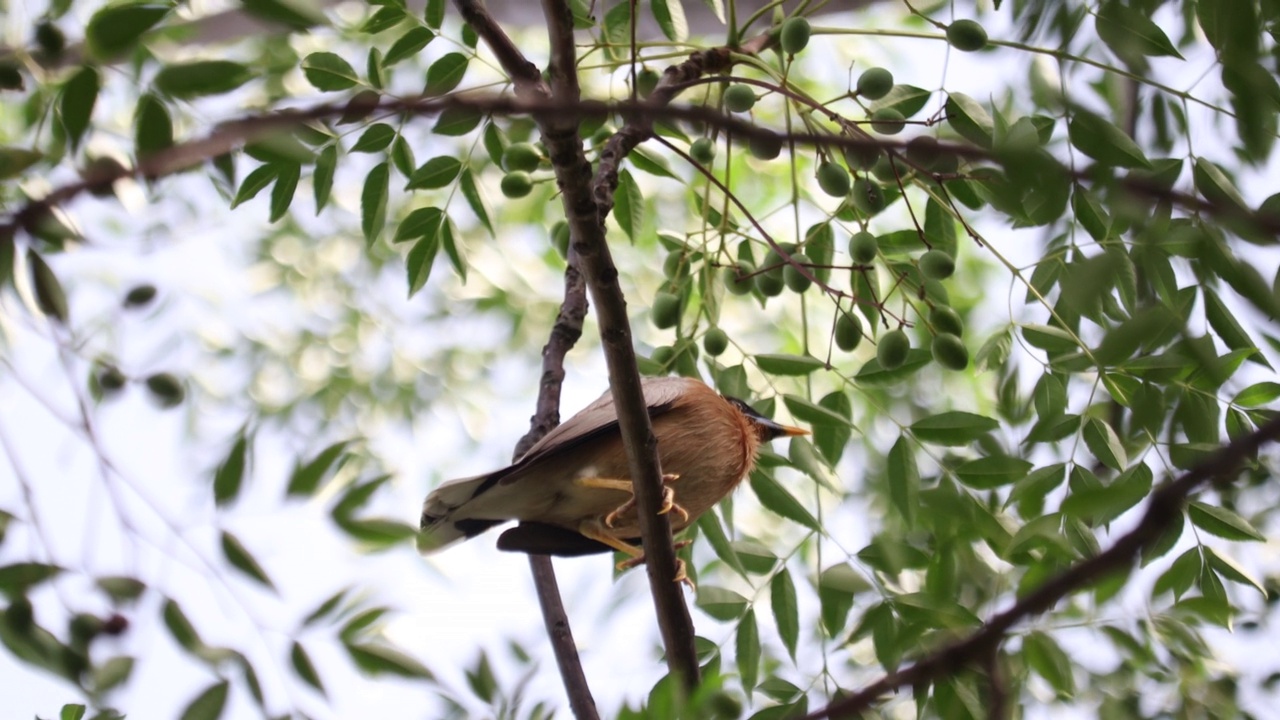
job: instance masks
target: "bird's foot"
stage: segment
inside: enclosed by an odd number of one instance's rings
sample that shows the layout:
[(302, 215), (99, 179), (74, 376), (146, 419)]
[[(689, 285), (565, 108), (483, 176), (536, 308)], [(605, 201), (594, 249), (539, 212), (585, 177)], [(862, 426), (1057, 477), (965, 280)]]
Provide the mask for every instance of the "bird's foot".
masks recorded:
[[(669, 486), (680, 478), (678, 474), (663, 474), (662, 479), (663, 485), (663, 493), (662, 504), (657, 514), (677, 513), (681, 518), (681, 522), (687, 522), (689, 518), (688, 512), (674, 501), (674, 490)], [(603, 523), (606, 528), (613, 528), (621, 516), (636, 509), (636, 501), (634, 495), (622, 505), (604, 517)]]
[[(696, 584), (688, 577), (686, 562), (680, 558), (676, 558), (676, 572), (673, 581), (685, 583), (692, 590), (696, 592)], [(641, 554), (618, 563), (616, 568), (620, 571), (636, 567), (646, 562), (645, 556)], [(677, 551), (692, 544), (692, 540), (682, 540), (674, 543), (673, 548)]]

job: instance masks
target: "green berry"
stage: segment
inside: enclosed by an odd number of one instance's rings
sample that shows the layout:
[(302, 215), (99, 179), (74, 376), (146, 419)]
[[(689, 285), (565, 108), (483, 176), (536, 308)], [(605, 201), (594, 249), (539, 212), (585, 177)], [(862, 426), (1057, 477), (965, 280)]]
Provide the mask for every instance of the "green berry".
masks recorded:
[(708, 355), (715, 357), (719, 356), (727, 350), (728, 344), (728, 337), (724, 330), (718, 327), (711, 327), (706, 333), (703, 338), (703, 346)]
[(937, 334), (948, 333), (960, 337), (963, 333), (963, 322), (959, 314), (951, 307), (944, 305), (935, 305), (928, 315), (928, 323)]
[(103, 363), (98, 365), (95, 369), (95, 379), (104, 396), (113, 394), (123, 389), (127, 381), (127, 377), (116, 367), (113, 365)]
[(863, 336), (863, 330), (860, 319), (851, 313), (841, 311), (836, 320), (834, 331), (835, 344), (842, 350), (848, 352), (853, 351), (860, 343)]
[(126, 295), (123, 302), (123, 306), (127, 308), (137, 308), (142, 307), (148, 304), (156, 297), (157, 291), (154, 285), (144, 284), (132, 288)]
[(670, 346), (659, 346), (654, 349), (650, 357), (652, 361), (664, 367), (669, 366), (675, 355), (674, 349)]
[(968, 352), (960, 338), (952, 333), (939, 333), (933, 339), (931, 345), (931, 353), (936, 362), (945, 368), (952, 370), (962, 370), (968, 366), (969, 360)]
[(551, 235), (553, 245), (562, 258), (567, 259), (569, 252), (569, 247), (571, 240), (571, 231), (566, 221), (559, 221), (552, 226)]
[(851, 181), (847, 170), (840, 164), (833, 162), (824, 162), (817, 168), (817, 178), (820, 188), (827, 194), (833, 197), (845, 197), (851, 189)]
[(681, 312), (681, 304), (679, 296), (668, 292), (658, 292), (654, 299), (651, 311), (651, 318), (655, 326), (661, 329), (671, 328), (678, 324)]
[(39, 23), (35, 29), (35, 43), (47, 57), (58, 57), (66, 47), (66, 38), (63, 32), (54, 24), (46, 20)]
[(793, 17), (786, 20), (782, 25), (780, 33), (780, 45), (784, 52), (794, 55), (804, 50), (810, 39), (811, 27), (808, 21), (802, 17)]
[(866, 231), (861, 231), (851, 235), (849, 243), (849, 252), (856, 263), (865, 265), (871, 263), (875, 258), (878, 252), (878, 242), (876, 236)]
[(924, 253), (919, 259), (919, 268), (921, 273), (926, 279), (937, 280), (946, 279), (954, 273), (955, 267), (954, 259), (949, 254), (941, 250), (933, 249)]
[(971, 19), (964, 19), (956, 21), (946, 28), (946, 37), (951, 46), (961, 51), (970, 52), (981, 50), (987, 45), (988, 36), (983, 26)]
[(806, 255), (802, 253), (795, 253), (791, 255), (791, 263), (787, 264), (783, 269), (783, 276), (786, 286), (795, 292), (802, 293), (812, 285), (812, 281), (807, 277), (805, 277), (795, 265), (797, 264), (807, 266), (812, 264), (811, 259)]
[(709, 165), (713, 160), (716, 153), (716, 147), (713, 141), (709, 138), (702, 137), (696, 140), (690, 145), (689, 154), (694, 160), (703, 165)]
[(751, 86), (743, 84), (735, 84), (726, 89), (723, 94), (725, 106), (729, 111), (739, 113), (744, 113), (750, 110), (754, 105), (756, 101), (756, 96), (754, 91)]
[(528, 172), (522, 171), (514, 171), (505, 175), (500, 182), (500, 188), (503, 195), (508, 198), (515, 199), (523, 197), (530, 193), (533, 185), (532, 180)]
[(873, 129), (880, 134), (889, 135), (894, 135), (899, 133), (905, 128), (905, 118), (901, 112), (893, 108), (881, 108), (872, 113), (870, 120)]
[(524, 172), (531, 172), (537, 168), (542, 158), (541, 154), (532, 143), (523, 142), (509, 144), (503, 151), (502, 158), (502, 167), (509, 172), (519, 171)]
[(877, 358), (882, 368), (886, 370), (893, 370), (903, 365), (910, 349), (910, 341), (904, 330), (898, 329), (885, 333), (880, 339), (877, 346)]
[(684, 250), (672, 250), (666, 257), (663, 264), (663, 270), (665, 277), (673, 281), (678, 281), (687, 277), (690, 270), (690, 259)]
[(882, 155), (879, 147), (870, 143), (865, 145), (845, 147), (844, 154), (846, 164), (851, 168), (857, 170), (867, 170), (873, 167)]
[(781, 294), (785, 287), (785, 282), (782, 276), (769, 273), (762, 273), (755, 276), (755, 284), (757, 289), (766, 297), (774, 297)]
[(894, 86), (894, 79), (892, 73), (883, 67), (873, 67), (863, 72), (859, 77), (856, 84), (856, 89), (859, 96), (871, 100), (877, 100), (888, 94)]
[(860, 177), (854, 184), (849, 199), (856, 209), (867, 215), (875, 215), (884, 209), (886, 202), (883, 190), (878, 183)]
[(722, 272), (722, 278), (727, 290), (733, 295), (745, 295), (751, 292), (754, 286), (754, 274), (757, 270), (750, 261), (743, 259), (736, 262), (734, 266), (724, 268)]
[(637, 90), (640, 97), (648, 97), (656, 87), (660, 79), (659, 73), (650, 68), (645, 67), (637, 74), (636, 81)]
[(932, 170), (941, 156), (938, 146), (938, 140), (932, 136), (922, 135), (911, 139), (907, 144), (906, 156), (909, 161), (926, 170)]
[(155, 399), (162, 407), (167, 408), (176, 406), (182, 402), (185, 396), (185, 391), (181, 381), (175, 376), (169, 373), (157, 373), (146, 378), (145, 384)]

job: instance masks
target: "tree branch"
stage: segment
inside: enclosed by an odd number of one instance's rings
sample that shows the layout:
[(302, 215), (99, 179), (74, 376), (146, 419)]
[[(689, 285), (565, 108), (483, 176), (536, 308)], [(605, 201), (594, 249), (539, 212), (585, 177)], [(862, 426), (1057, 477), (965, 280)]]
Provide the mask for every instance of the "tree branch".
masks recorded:
[(1209, 480), (1224, 481), (1237, 472), (1241, 464), (1266, 444), (1280, 438), (1280, 414), (1251, 433), (1221, 448), (1201, 464), (1152, 493), (1145, 513), (1137, 526), (1107, 550), (1081, 562), (1044, 583), (1006, 610), (994, 616), (980, 629), (967, 638), (939, 650), (908, 667), (886, 675), (855, 694), (807, 715), (803, 719), (855, 717), (869, 708), (876, 700), (900, 687), (932, 682), (961, 668), (979, 663), (1004, 640), (1013, 626), (1025, 619), (1048, 611), (1061, 599), (1114, 573), (1128, 570), (1143, 548), (1157, 540), (1183, 510), (1183, 504), (1192, 491)]

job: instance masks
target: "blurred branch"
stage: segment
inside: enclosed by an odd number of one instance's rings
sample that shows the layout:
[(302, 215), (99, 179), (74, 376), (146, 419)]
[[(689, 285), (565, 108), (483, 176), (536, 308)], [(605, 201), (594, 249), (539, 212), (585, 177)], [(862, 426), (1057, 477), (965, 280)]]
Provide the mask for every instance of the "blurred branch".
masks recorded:
[(1144, 547), (1156, 541), (1183, 511), (1183, 505), (1190, 494), (1207, 481), (1225, 482), (1237, 473), (1242, 463), (1257, 453), (1261, 447), (1280, 438), (1280, 414), (1251, 433), (1222, 447), (1205, 461), (1152, 493), (1145, 513), (1135, 528), (1115, 542), (1109, 549), (1079, 563), (1039, 586), (1006, 610), (994, 616), (969, 637), (930, 654), (909, 667), (888, 674), (852, 695), (805, 716), (804, 720), (855, 717), (868, 710), (878, 699), (900, 687), (931, 683), (962, 668), (982, 664), (989, 655), (994, 654), (1016, 624), (1030, 617), (1049, 611), (1060, 600), (1072, 593), (1086, 588), (1116, 573), (1128, 572)]

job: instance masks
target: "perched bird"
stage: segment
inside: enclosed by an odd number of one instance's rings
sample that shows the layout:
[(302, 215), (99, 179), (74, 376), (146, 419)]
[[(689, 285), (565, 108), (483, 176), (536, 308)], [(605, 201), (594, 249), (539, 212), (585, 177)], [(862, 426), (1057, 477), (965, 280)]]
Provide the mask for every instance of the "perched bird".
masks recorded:
[[(511, 466), (490, 473), (444, 483), (425, 498), (419, 548), (428, 553), (514, 519), (520, 523), (498, 537), (499, 549), (537, 554), (573, 556), (618, 550), (632, 557), (621, 566), (643, 563), (639, 524), (628, 467), (612, 395), (608, 392), (545, 436)], [(743, 401), (721, 395), (698, 380), (680, 377), (645, 378), (641, 383), (657, 446), (664, 484), (663, 512), (672, 512), (672, 532), (681, 531), (733, 490), (754, 466), (760, 445), (779, 437), (807, 434), (806, 430), (782, 425), (760, 415)]]

